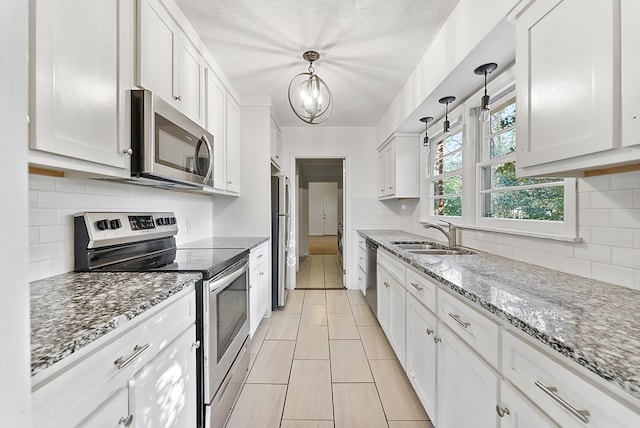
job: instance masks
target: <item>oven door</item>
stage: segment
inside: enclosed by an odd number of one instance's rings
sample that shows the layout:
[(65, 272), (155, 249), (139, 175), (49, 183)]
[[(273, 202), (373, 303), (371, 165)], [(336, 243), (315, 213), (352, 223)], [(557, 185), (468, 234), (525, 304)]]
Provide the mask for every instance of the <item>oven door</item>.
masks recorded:
[(246, 339), (249, 333), (248, 306), (249, 281), (248, 276), (248, 257), (233, 265), (216, 277), (204, 283), (203, 297), (204, 303), (203, 325), (204, 349), (204, 391), (205, 405), (210, 403)]

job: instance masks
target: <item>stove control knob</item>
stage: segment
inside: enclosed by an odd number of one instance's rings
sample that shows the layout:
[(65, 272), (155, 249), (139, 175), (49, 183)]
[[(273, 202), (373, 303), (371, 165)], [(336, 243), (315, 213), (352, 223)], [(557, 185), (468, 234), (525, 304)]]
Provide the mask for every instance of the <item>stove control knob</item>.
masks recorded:
[(170, 220), (170, 224), (172, 225), (176, 224), (176, 218), (174, 217), (170, 217), (169, 220)]
[(96, 226), (98, 230), (107, 230), (109, 227), (109, 222), (107, 219), (103, 219), (95, 222), (95, 226)]
[(166, 225), (170, 225), (171, 223), (171, 218), (169, 217), (165, 217), (164, 220), (164, 224)]
[(110, 228), (113, 229), (118, 229), (122, 227), (122, 225), (120, 219), (113, 219), (109, 221)]
[(165, 224), (165, 219), (163, 218), (157, 218), (156, 220), (156, 224), (159, 226), (161, 226)]

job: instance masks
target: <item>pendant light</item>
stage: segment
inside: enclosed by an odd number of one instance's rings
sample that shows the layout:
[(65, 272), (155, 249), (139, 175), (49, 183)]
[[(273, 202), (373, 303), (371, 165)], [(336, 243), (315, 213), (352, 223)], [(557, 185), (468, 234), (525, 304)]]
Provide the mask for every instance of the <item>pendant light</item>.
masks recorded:
[(484, 75), (484, 94), (481, 99), (481, 106), (478, 118), (480, 122), (485, 123), (489, 121), (490, 115), (490, 97), (487, 93), (487, 75), (494, 71), (497, 67), (497, 63), (488, 63), (480, 66), (475, 69), (474, 72), (477, 75)]
[(448, 105), (457, 99), (453, 96), (447, 96), (440, 99), (439, 98), (439, 103), (444, 104), (445, 104), (445, 119), (443, 127), (443, 131), (445, 134), (449, 134), (450, 130), (450, 123), (448, 119)]
[(419, 119), (421, 122), (425, 123), (425, 135), (423, 143), (424, 150), (428, 149), (429, 143), (428, 129), (428, 124), (435, 118), (428, 116), (427, 117), (423, 117)]
[(313, 124), (318, 124), (327, 120), (331, 114), (333, 105), (331, 92), (325, 82), (316, 74), (312, 64), (320, 58), (319, 53), (314, 51), (307, 51), (302, 56), (304, 60), (309, 62), (308, 72), (296, 75), (289, 84), (288, 93), (289, 104), (296, 116), (306, 123)]

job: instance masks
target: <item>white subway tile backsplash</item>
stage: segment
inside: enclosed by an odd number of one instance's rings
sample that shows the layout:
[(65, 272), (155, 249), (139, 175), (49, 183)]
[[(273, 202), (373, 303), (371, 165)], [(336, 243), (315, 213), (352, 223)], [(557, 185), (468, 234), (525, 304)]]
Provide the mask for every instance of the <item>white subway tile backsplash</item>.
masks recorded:
[(610, 189), (610, 176), (606, 175), (596, 176), (587, 178), (579, 179), (578, 182), (578, 192), (596, 192), (605, 191)]
[(558, 259), (558, 270), (567, 273), (581, 276), (586, 277), (591, 277), (591, 262), (589, 261), (568, 257), (564, 257), (560, 256)]
[(627, 268), (609, 264), (595, 263), (592, 263), (592, 278), (598, 280), (614, 284), (632, 288), (634, 285), (634, 270)]
[(633, 202), (633, 190), (618, 190), (616, 191), (610, 191), (598, 193), (594, 192), (591, 193), (590, 202), (590, 208), (595, 209), (632, 208)]
[(40, 262), (46, 260), (55, 259), (57, 256), (57, 247), (55, 242), (50, 242), (50, 243), (30, 245), (29, 250), (29, 262)]
[(558, 256), (551, 254), (539, 252), (533, 252), (533, 264), (551, 269), (558, 270), (559, 263)]
[(614, 174), (610, 176), (610, 187), (612, 190), (619, 189), (640, 189), (640, 171), (635, 171), (633, 172), (622, 173), (618, 174)]
[(636, 248), (640, 248), (640, 229), (636, 229), (633, 233), (633, 237), (634, 247)]
[(73, 194), (73, 207), (79, 211), (92, 211), (99, 210), (100, 204), (100, 196), (91, 194)]
[(578, 221), (581, 226), (602, 226), (602, 227), (610, 225), (610, 209), (580, 209), (578, 213)]
[(611, 222), (611, 226), (615, 227), (626, 228), (640, 228), (640, 209), (612, 209), (610, 214)]
[(593, 244), (581, 243), (577, 243), (574, 247), (574, 257), (578, 259), (588, 260), (596, 262), (605, 263), (611, 263), (611, 246), (606, 246)]
[(72, 206), (73, 202), (73, 194), (69, 193), (42, 191), (39, 194), (39, 202), (38, 206), (41, 208), (61, 208), (68, 207)]
[(55, 183), (55, 179), (51, 177), (30, 174), (29, 179), (29, 189), (36, 190), (55, 191), (56, 186)]
[(65, 230), (65, 226), (61, 225), (55, 225), (51, 226), (40, 226), (40, 243), (46, 243), (62, 241), (66, 238)]
[(32, 207), (38, 206), (38, 191), (34, 190), (29, 190), (29, 206)]
[(591, 205), (591, 192), (581, 192), (579, 193), (578, 194), (578, 209), (587, 209), (592, 208)]
[(633, 195), (633, 208), (640, 209), (640, 190), (634, 190)]
[(29, 211), (29, 225), (34, 226), (53, 225), (57, 224), (57, 211), (54, 209), (40, 209), (31, 207)]
[(604, 227), (591, 227), (591, 238), (590, 242), (594, 244), (598, 244), (622, 247), (633, 247), (633, 230), (631, 229), (610, 228)]
[(640, 249), (623, 248), (613, 247), (612, 250), (612, 264), (620, 266), (623, 266), (635, 269), (640, 269)]
[(79, 179), (70, 179), (60, 178), (56, 180), (56, 189), (58, 192), (75, 193), (87, 193), (87, 180)]
[(38, 227), (29, 227), (28, 234), (29, 232), (29, 245), (41, 243), (40, 242), (40, 228)]
[(634, 275), (634, 287), (635, 289), (640, 290), (640, 270), (635, 270)]
[(578, 228), (578, 235), (582, 240), (582, 241), (587, 243), (591, 242), (591, 227), (589, 226), (581, 226), (579, 227)]

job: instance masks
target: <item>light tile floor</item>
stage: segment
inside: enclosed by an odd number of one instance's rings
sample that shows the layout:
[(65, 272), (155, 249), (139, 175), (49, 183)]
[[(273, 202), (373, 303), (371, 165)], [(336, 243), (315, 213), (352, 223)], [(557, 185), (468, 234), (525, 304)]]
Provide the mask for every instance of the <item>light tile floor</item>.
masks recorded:
[(305, 289), (309, 288), (316, 289), (344, 289), (342, 280), (340, 256), (336, 255), (311, 255), (302, 259), (296, 277), (296, 289)]
[(389, 427), (433, 428), (384, 334), (369, 309), (359, 290), (291, 290), (285, 310), (274, 312), (271, 318), (263, 320), (250, 344), (251, 366), (248, 377), (226, 427), (239, 428), (318, 428)]

